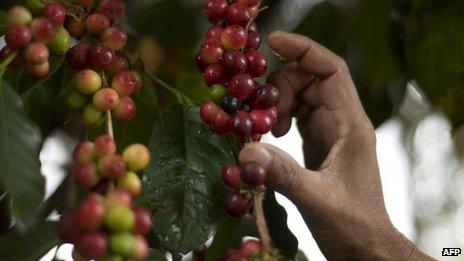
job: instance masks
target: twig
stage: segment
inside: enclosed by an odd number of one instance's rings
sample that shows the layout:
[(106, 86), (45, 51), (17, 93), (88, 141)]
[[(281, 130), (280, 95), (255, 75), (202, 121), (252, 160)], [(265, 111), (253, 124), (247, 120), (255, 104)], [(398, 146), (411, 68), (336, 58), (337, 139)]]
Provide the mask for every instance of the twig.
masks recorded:
[[(107, 134), (111, 136), (110, 137), (114, 138), (114, 132), (112, 119), (112, 115), (110, 110), (107, 110), (105, 113), (105, 117)], [(104, 71), (101, 71), (101, 76), (103, 81), (104, 87), (105, 88), (109, 87), (108, 86), (108, 83)]]
[(273, 249), (272, 242), (266, 222), (263, 209), (263, 203), (265, 188), (263, 186), (256, 189), (252, 191), (253, 197), (253, 212), (260, 237), (264, 253), (273, 255)]

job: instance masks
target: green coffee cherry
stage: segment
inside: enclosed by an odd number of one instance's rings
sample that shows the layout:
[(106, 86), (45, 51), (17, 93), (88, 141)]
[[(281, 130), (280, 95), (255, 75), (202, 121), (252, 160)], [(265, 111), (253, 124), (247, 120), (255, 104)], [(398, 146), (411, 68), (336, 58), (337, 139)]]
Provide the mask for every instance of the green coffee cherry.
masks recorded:
[(98, 110), (93, 104), (89, 104), (84, 108), (83, 115), (84, 121), (89, 125), (95, 125), (93, 126), (100, 125), (104, 120), (104, 112), (100, 110)]
[(82, 108), (86, 104), (87, 100), (87, 97), (80, 92), (76, 91), (72, 91), (68, 94), (67, 99), (67, 101), (70, 107), (75, 110)]
[(112, 231), (121, 232), (126, 231), (130, 231), (134, 227), (135, 221), (135, 217), (133, 211), (129, 207), (121, 205), (116, 205), (108, 209), (105, 219), (105, 223), (106, 227)]
[(41, 0), (26, 0), (26, 5), (33, 14), (38, 16), (39, 15), (41, 14), (45, 6), (42, 2)]
[(64, 27), (60, 27), (54, 39), (48, 46), (51, 52), (56, 54), (61, 55), (65, 54), (69, 49), (71, 45), (71, 38), (68, 32)]
[(128, 257), (135, 251), (135, 239), (133, 235), (128, 232), (125, 232), (121, 233), (117, 233), (112, 235), (110, 239), (110, 248), (114, 253), (122, 255)]
[(218, 85), (213, 85), (210, 89), (210, 99), (217, 103), (221, 101), (221, 99), (227, 95), (228, 94), (226, 88), (222, 85), (216, 84)]

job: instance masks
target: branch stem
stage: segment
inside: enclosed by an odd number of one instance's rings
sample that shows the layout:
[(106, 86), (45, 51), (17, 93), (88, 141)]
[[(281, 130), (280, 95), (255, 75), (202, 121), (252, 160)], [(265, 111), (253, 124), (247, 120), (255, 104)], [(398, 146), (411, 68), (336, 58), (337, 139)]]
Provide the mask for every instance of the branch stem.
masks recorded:
[(260, 237), (263, 248), (264, 253), (268, 254), (272, 254), (273, 250), (272, 242), (266, 222), (263, 209), (263, 204), (265, 188), (263, 186), (256, 189), (252, 191), (253, 197), (253, 211), (256, 223)]

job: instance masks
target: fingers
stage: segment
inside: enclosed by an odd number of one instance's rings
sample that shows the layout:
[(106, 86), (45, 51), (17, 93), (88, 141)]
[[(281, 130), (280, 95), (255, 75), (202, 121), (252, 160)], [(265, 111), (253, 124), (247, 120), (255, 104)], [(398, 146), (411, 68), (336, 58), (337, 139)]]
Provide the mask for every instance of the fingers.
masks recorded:
[(289, 155), (283, 151), (271, 145), (262, 143), (253, 143), (246, 146), (241, 152), (239, 156), (240, 163), (254, 161), (263, 166), (267, 172), (267, 176), (265, 185), (269, 188), (273, 189), (294, 200), (299, 200), (307, 197), (307, 191), (311, 190), (315, 190), (315, 177), (319, 175), (318, 173), (304, 169)]
[(326, 78), (334, 74), (344, 66), (343, 60), (335, 54), (307, 37), (301, 35), (288, 33), (280, 31), (272, 32), (268, 37), (268, 44), (277, 54), (291, 61), (297, 61), (303, 70), (310, 74), (318, 77), (319, 78)]

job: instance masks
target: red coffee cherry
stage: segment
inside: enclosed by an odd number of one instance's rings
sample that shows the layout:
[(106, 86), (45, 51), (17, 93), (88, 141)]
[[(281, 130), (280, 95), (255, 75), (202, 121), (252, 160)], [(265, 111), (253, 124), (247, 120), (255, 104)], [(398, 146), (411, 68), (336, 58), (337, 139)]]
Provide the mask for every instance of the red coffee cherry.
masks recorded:
[(196, 61), (196, 65), (199, 71), (203, 73), (206, 69), (208, 66), (208, 65), (203, 59), (200, 55), (201, 54), (197, 54), (197, 57), (195, 63)]
[(61, 215), (61, 216), (57, 226), (57, 232), (60, 239), (63, 243), (70, 243), (75, 244), (78, 240), (81, 233), (78, 228), (76, 224), (74, 215), (70, 213), (68, 213)]
[(226, 199), (225, 206), (226, 212), (231, 216), (235, 218), (237, 218), (241, 217), (245, 215), (249, 212), (250, 208), (250, 203), (248, 199), (242, 195), (240, 194), (231, 194), (227, 200)]
[(142, 236), (136, 235), (135, 238), (135, 249), (132, 255), (130, 256), (136, 260), (144, 260), (148, 257), (149, 253), (150, 250), (149, 245), (145, 238)]
[(71, 48), (67, 53), (66, 58), (68, 62), (68, 63), (71, 67), (72, 68), (76, 70), (81, 70), (87, 68), (89, 65), (89, 51), (90, 47), (86, 44), (82, 43), (78, 43), (78, 44)]
[(224, 53), (224, 54), (221, 59), (221, 64), (222, 66), (226, 71), (229, 75), (234, 75), (241, 72), (245, 72), (247, 69), (247, 59), (243, 53), (239, 51), (235, 50), (229, 50)]
[(110, 22), (108, 18), (105, 15), (97, 13), (94, 13), (87, 18), (85, 24), (87, 32), (91, 34), (99, 36), (100, 35), (107, 29), (110, 27)]
[(221, 38), (223, 30), (224, 30), (223, 27), (219, 26), (213, 26), (209, 28), (206, 33), (206, 42), (212, 43), (221, 44)]
[(73, 154), (73, 159), (75, 163), (90, 163), (94, 161), (95, 159), (95, 146), (93, 142), (86, 141), (86, 142), (81, 143), (74, 149)]
[(199, 55), (205, 63), (210, 64), (214, 64), (219, 62), (224, 52), (224, 50), (221, 45), (220, 43), (212, 42), (206, 42), (202, 47), (199, 53)]
[(100, 136), (94, 141), (95, 145), (95, 151), (96, 155), (101, 157), (107, 155), (116, 153), (116, 143), (112, 137), (108, 135), (104, 135)]
[(210, 124), (214, 122), (216, 118), (217, 112), (221, 109), (213, 102), (209, 101), (204, 103), (203, 104), (200, 109), (199, 113), (201, 118), (205, 123)]
[(241, 111), (243, 112), (238, 112), (233, 115), (230, 121), (230, 126), (232, 133), (233, 133), (237, 136), (243, 138), (247, 138), (251, 135), (253, 128), (253, 123), (249, 114), (249, 113), (245, 112)]
[(107, 71), (113, 74), (116, 74), (122, 71), (128, 70), (129, 68), (129, 63), (127, 59), (122, 56), (115, 56), (110, 65), (106, 68)]
[(225, 18), (229, 5), (227, 0), (206, 0), (203, 7), (204, 11), (205, 14), (209, 21), (213, 23), (219, 22), (221, 20)]
[(103, 88), (95, 93), (93, 97), (93, 102), (96, 108), (104, 111), (111, 110), (115, 109), (119, 104), (120, 101), (118, 93), (114, 90), (110, 88)]
[(253, 79), (253, 77), (248, 74), (244, 73), (240, 73), (231, 78), (231, 79), (228, 84), (228, 88), (230, 95), (231, 95), (241, 100), (245, 100), (251, 97), (252, 94), (255, 87), (255, 83)]
[(54, 25), (58, 26), (63, 25), (66, 17), (66, 10), (61, 4), (57, 3), (53, 3), (45, 6), (43, 13), (43, 16), (49, 19)]
[(43, 78), (48, 75), (50, 69), (50, 65), (48, 61), (44, 62), (46, 63), (40, 64), (27, 64), (25, 69), (25, 73), (29, 76), (33, 78), (37, 78), (38, 79)]
[(90, 48), (89, 54), (90, 60), (93, 66), (100, 70), (104, 70), (111, 65), (112, 62), (115, 56), (115, 54), (113, 50), (109, 47), (105, 45), (101, 44), (98, 44)]
[(275, 106), (271, 108), (270, 108), (266, 111), (269, 116), (271, 119), (272, 124), (275, 124), (277, 122), (278, 118), (278, 111), (276, 107)]
[(214, 64), (209, 66), (208, 66), (203, 74), (203, 78), (206, 85), (211, 86), (217, 84), (225, 84), (227, 80), (227, 77), (226, 72), (222, 66), (218, 64)]
[(18, 25), (25, 25), (29, 24), (32, 20), (32, 15), (30, 11), (26, 8), (22, 6), (18, 5), (15, 5), (17, 6), (13, 6), (6, 14), (5, 17), (6, 21), (9, 26)]
[(223, 182), (229, 187), (233, 189), (238, 190), (242, 189), (245, 185), (241, 179), (241, 172), (240, 168), (236, 165), (235, 164), (231, 164), (224, 167), (221, 172), (221, 177)]
[(113, 111), (115, 118), (123, 122), (128, 122), (132, 120), (136, 115), (137, 111), (137, 108), (135, 102), (129, 97), (125, 97), (121, 98), (119, 103), (118, 105)]
[(253, 104), (253, 109), (268, 109), (274, 106), (276, 106), (279, 100), (280, 95), (279, 91), (274, 85), (270, 84), (264, 84), (256, 91), (255, 96), (255, 100)]
[(252, 50), (245, 53), (245, 56), (247, 60), (248, 64), (247, 69), (247, 73), (254, 77), (260, 77), (264, 75), (267, 69), (267, 63), (265, 58), (262, 54), (261, 52)]
[(246, 48), (248, 50), (258, 50), (261, 45), (262, 41), (262, 39), (259, 33), (255, 32), (250, 32), (249, 30), (248, 34), (248, 38)]
[(230, 120), (230, 116), (222, 110), (219, 110), (214, 120), (213, 125), (214, 132), (219, 135), (224, 135), (230, 132), (230, 123), (229, 125)]
[(252, 132), (256, 134), (265, 134), (269, 132), (271, 130), (273, 123), (270, 113), (264, 110), (255, 110), (250, 113), (251, 118), (253, 122), (253, 130)]
[(245, 241), (244, 241), (241, 246), (240, 251), (242, 255), (248, 258), (260, 254), (262, 251), (262, 246), (260, 241), (256, 239), (249, 239)]
[(124, 1), (120, 0), (102, 0), (97, 10), (98, 12), (103, 14), (108, 17), (108, 19), (112, 22), (122, 17), (125, 11), (125, 5)]
[(125, 191), (117, 189), (111, 189), (106, 195), (106, 204), (109, 208), (115, 205), (121, 205), (125, 206), (130, 207), (132, 203), (132, 196), (128, 193)]
[(108, 240), (106, 235), (102, 232), (91, 232), (93, 233), (84, 234), (79, 240), (76, 246), (79, 254), (86, 258), (90, 260), (95, 260), (105, 255), (108, 251)]
[(13, 49), (17, 50), (25, 48), (32, 40), (32, 32), (30, 28), (24, 25), (15, 25), (10, 27), (9, 27), (5, 35), (5, 41), (7, 45), (8, 46)]
[(85, 21), (79, 21), (72, 17), (68, 17), (65, 21), (65, 27), (67, 31), (68, 31), (70, 35), (76, 38), (80, 38), (85, 32)]
[(113, 79), (111, 86), (121, 97), (131, 96), (133, 94), (137, 91), (138, 91), (141, 86), (141, 81), (140, 76), (137, 72), (129, 70), (119, 72)]
[(252, 133), (251, 138), (253, 142), (257, 142), (261, 141), (262, 137), (262, 135), (260, 134), (253, 134)]
[(244, 183), (245, 183), (253, 187), (257, 187), (258, 186), (263, 185), (266, 177), (266, 172), (264, 168), (260, 165), (255, 162), (250, 162), (243, 164), (241, 167), (241, 177)]
[(58, 31), (58, 27), (55, 26), (50, 20), (50, 19), (44, 17), (40, 17), (33, 20), (30, 27), (32, 32), (33, 37), (35, 41), (40, 42), (47, 44), (51, 43), (54, 39), (54, 38)]
[(127, 37), (127, 32), (121, 28), (117, 27), (110, 27), (104, 31), (100, 38), (101, 43), (111, 48), (115, 51), (117, 51), (121, 49), (126, 45), (128, 36)]
[(258, 5), (259, 1), (260, 0), (238, 0), (235, 2), (241, 3), (249, 7), (252, 7)]
[(239, 25), (231, 25), (224, 29), (224, 30), (221, 36), (221, 42), (225, 49), (239, 50), (246, 46), (247, 40), (247, 35), (245, 29)]
[(228, 9), (227, 13), (227, 17), (229, 24), (237, 24), (246, 27), (250, 20), (252, 16), (251, 15), (249, 9), (246, 5), (239, 3), (233, 3)]
[(81, 201), (76, 211), (75, 216), (75, 220), (76, 224), (80, 229), (89, 231), (98, 230), (101, 226), (106, 212), (104, 199), (100, 194), (91, 193)]
[(82, 163), (77, 165), (76, 165), (71, 172), (74, 182), (80, 186), (84, 187), (85, 188), (91, 188), (97, 184), (100, 180), (100, 176), (98, 174), (98, 170), (94, 163)]
[(134, 211), (135, 219), (135, 223), (133, 231), (133, 233), (143, 235), (147, 234), (152, 229), (151, 214), (148, 210), (140, 208), (136, 208), (132, 211)]
[(31, 43), (25, 49), (23, 54), (26, 61), (27, 62), (38, 65), (43, 64), (48, 61), (49, 57), (49, 50), (44, 44), (40, 43)]
[(115, 154), (109, 154), (104, 156), (99, 160), (98, 167), (103, 177), (110, 178), (110, 179), (117, 178), (123, 175), (127, 172), (127, 168), (122, 157), (122, 156)]

